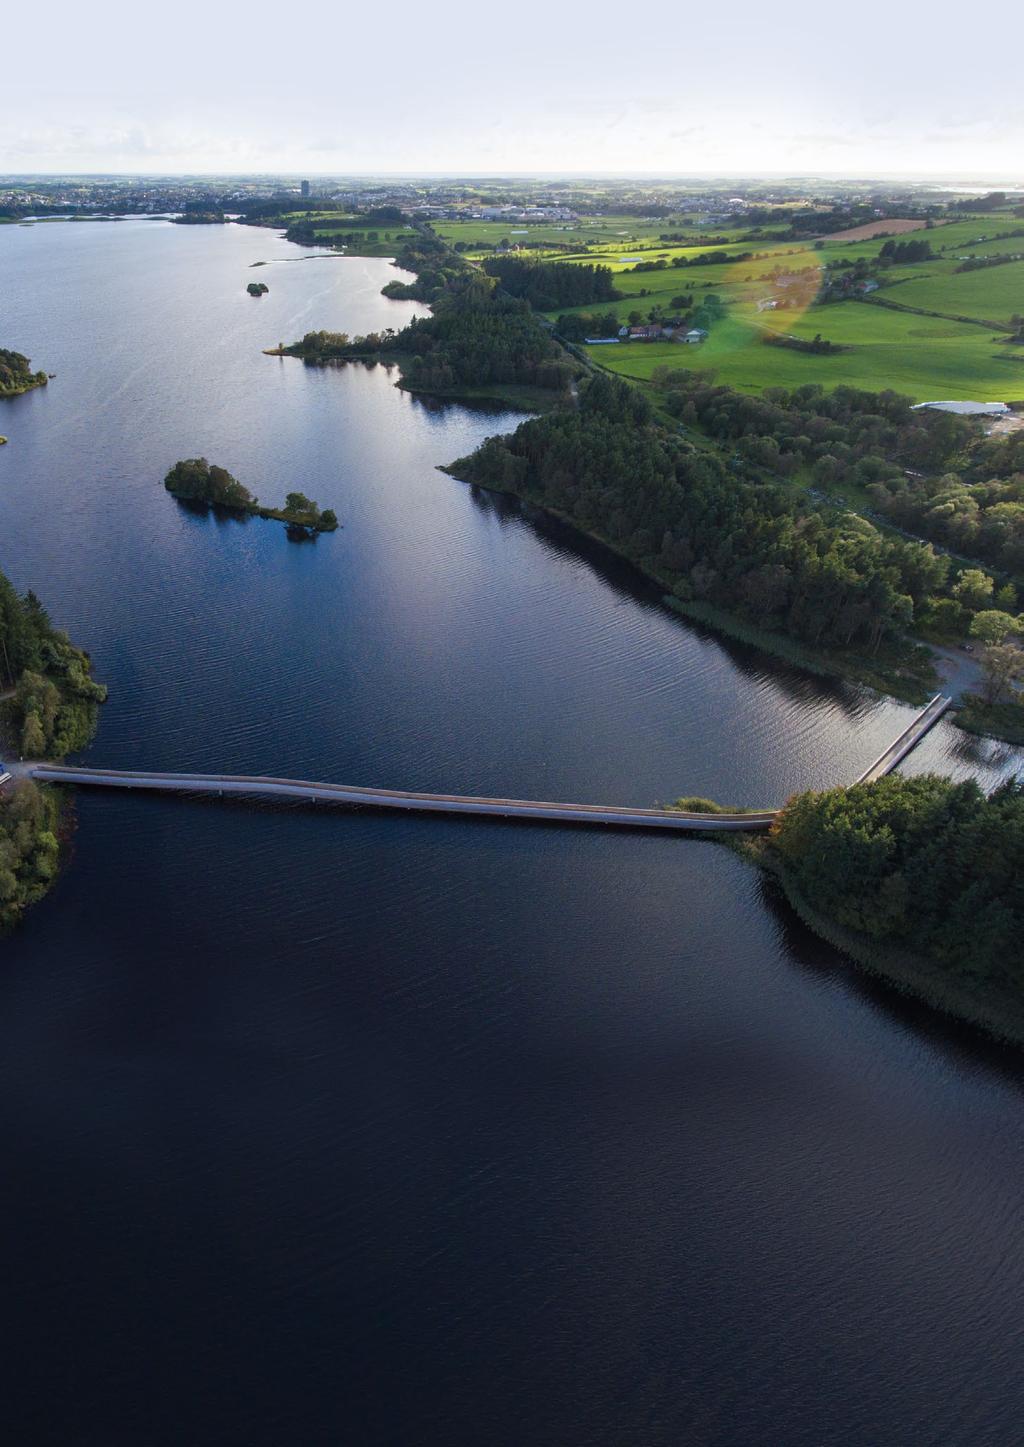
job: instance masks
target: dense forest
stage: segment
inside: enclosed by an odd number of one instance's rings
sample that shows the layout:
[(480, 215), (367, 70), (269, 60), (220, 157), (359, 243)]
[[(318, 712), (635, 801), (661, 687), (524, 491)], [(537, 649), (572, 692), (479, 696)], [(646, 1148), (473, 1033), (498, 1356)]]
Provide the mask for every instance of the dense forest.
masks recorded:
[(465, 278), (469, 269), (466, 263), (426, 226), (420, 226), (415, 238), (408, 240), (399, 250), (394, 264), (402, 269), (416, 273), (416, 279), (409, 284), (394, 280), (383, 287), (383, 294), (393, 299), (415, 300), (433, 303), (445, 292)]
[(560, 338), (571, 343), (580, 343), (589, 338), (609, 338), (617, 336), (622, 324), (614, 311), (602, 314), (573, 312), (559, 315), (555, 325), (555, 331)]
[(783, 478), (810, 464), (814, 481), (822, 486), (846, 481), (866, 485), (882, 480), (903, 478), (906, 470), (935, 471), (954, 460), (975, 436), (971, 423), (951, 413), (913, 410), (912, 400), (891, 391), (872, 393), (842, 385), (827, 393), (820, 384), (809, 384), (790, 390), (770, 386), (756, 397), (716, 384), (706, 373), (658, 368), (652, 379), (663, 395), (666, 409), (684, 422), (697, 423), (715, 440), (736, 442), (738, 455)]
[[(868, 522), (852, 514), (833, 515), (814, 505), (801, 491), (746, 480), (715, 455), (695, 449), (655, 421), (650, 400), (621, 381), (599, 375), (582, 388), (579, 408), (524, 423), (512, 436), (488, 439), (475, 454), (452, 465), (455, 476), (526, 495), (570, 518), (667, 583), (680, 600), (702, 600), (817, 647), (877, 650), (884, 637), (900, 635), (935, 593), (946, 588), (950, 566), (928, 545), (883, 535)], [(879, 427), (899, 430), (903, 410), (893, 402), (893, 419), (878, 419)], [(739, 424), (730, 407), (721, 416), (726, 432)], [(857, 407), (838, 401), (837, 412), (859, 419)], [(759, 407), (758, 399), (736, 397), (736, 402)]]
[(967, 556), (979, 559), (1018, 578), (1024, 578), (1024, 431), (1018, 431), (1003, 439), (981, 441), (969, 452), (959, 470), (921, 476), (892, 472), (868, 488), (879, 512), (892, 521)]
[(614, 289), (612, 271), (608, 266), (522, 260), (516, 257), (495, 257), (485, 261), (484, 268), (487, 274), (497, 279), (501, 288), (511, 296), (526, 300), (537, 310), (544, 311), (617, 300), (620, 294)]
[(48, 379), (45, 371), (32, 372), (29, 359), (19, 352), (0, 348), (0, 397), (18, 395), (34, 387), (46, 385)]
[(897, 946), (938, 963), (949, 982), (975, 990), (995, 986), (1001, 994), (1019, 997), (1024, 989), (1024, 780), (1011, 781), (986, 798), (974, 780), (958, 783), (940, 777), (891, 775), (877, 783), (802, 795), (790, 801), (773, 827), (770, 845), (784, 865), (785, 876), (803, 902), (822, 917), (879, 945)]
[(9, 694), (3, 705), (4, 732), (19, 754), (29, 757), (61, 757), (86, 745), (95, 727), (96, 705), (106, 698), (106, 689), (91, 679), (89, 656), (72, 645), (64, 632), (55, 629), (45, 609), (33, 592), (21, 597), (7, 578), (0, 574), (0, 691)]
[(567, 391), (575, 370), (524, 301), (471, 291), (447, 305), (437, 307), (433, 316), (414, 321), (396, 337), (396, 346), (410, 358), (403, 362), (403, 380), (413, 388), (441, 392), (470, 385), (514, 384), (532, 386), (559, 393)]

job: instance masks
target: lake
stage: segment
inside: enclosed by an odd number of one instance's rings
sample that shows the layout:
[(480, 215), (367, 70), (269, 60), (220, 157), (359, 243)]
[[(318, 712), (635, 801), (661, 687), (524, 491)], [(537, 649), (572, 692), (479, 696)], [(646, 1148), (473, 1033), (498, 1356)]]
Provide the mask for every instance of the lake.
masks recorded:
[[(698, 1444), (965, 1444), (1015, 1441), (1024, 1404), (1024, 1136), (1021, 1060), (872, 983), (802, 926), (771, 886), (720, 845), (676, 838), (437, 818), (97, 794), (77, 800), (68, 864), (55, 891), (0, 948), (0, 1254), (8, 1329), (5, 1415), (9, 1440), (141, 1447), (439, 1443), (622, 1447)], [(261, 350), (320, 327), (353, 333), (401, 325), (422, 308), (381, 298), (390, 263), (307, 252), (264, 230), (140, 221), (0, 227), (0, 341), (57, 375), (48, 387), (2, 405), (0, 566), (88, 650), (111, 693), (85, 764), (275, 774), (408, 789), (645, 805), (693, 793), (751, 806), (855, 778), (915, 711), (793, 670), (684, 624), (627, 567), (508, 500), (467, 488), (436, 469), (522, 417), (425, 403), (400, 391), (385, 368), (312, 369)], [(338, 513), (343, 529), (300, 545), (275, 522), (219, 520), (187, 511), (161, 485), (174, 460), (197, 454), (224, 465), (270, 505), (297, 488)], [(941, 725), (904, 766), (997, 780), (1022, 766), (1022, 753)]]

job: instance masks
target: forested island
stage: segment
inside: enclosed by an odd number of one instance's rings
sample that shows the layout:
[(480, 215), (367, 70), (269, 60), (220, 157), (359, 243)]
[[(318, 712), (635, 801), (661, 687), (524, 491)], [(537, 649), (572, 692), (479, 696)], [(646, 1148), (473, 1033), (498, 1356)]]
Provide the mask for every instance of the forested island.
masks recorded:
[(174, 496), (187, 503), (218, 510), (241, 517), (255, 516), (283, 522), (288, 526), (289, 536), (296, 538), (335, 531), (340, 525), (333, 509), (323, 509), (301, 492), (288, 492), (283, 509), (263, 506), (251, 492), (225, 469), (202, 458), (181, 459), (170, 469), (164, 480), (165, 487)]
[[(22, 598), (7, 578), (0, 574), (0, 741), (4, 750), (24, 757), (58, 759), (87, 745), (94, 732), (98, 705), (106, 699), (106, 688), (91, 678), (89, 656), (74, 646), (64, 633), (55, 628), (38, 598), (30, 592)], [(0, 791), (0, 929), (16, 923), (25, 908), (41, 898), (56, 877), (59, 859), (60, 794), (25, 779)]]
[(30, 360), (21, 353), (11, 350), (0, 348), (0, 398), (20, 395), (33, 388), (47, 385), (48, 377), (45, 371), (32, 372)]

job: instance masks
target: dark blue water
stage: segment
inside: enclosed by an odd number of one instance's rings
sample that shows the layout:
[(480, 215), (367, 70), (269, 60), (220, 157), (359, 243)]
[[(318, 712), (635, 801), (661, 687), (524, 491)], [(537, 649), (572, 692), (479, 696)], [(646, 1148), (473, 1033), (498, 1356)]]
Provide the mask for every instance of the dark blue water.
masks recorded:
[[(4, 1281), (6, 1437), (21, 1444), (552, 1444), (973, 1444), (1015, 1442), (1024, 1401), (1024, 1135), (1020, 1063), (862, 979), (726, 850), (699, 842), (490, 823), (95, 795), (79, 800), (70, 862), (55, 892), (0, 949), (0, 1272)], [(58, 374), (54, 383), (2, 408), (0, 565), (91, 650), (112, 694), (87, 760), (125, 766), (265, 771), (367, 784), (643, 804), (692, 791), (751, 805), (856, 775), (910, 711), (809, 679), (687, 629), (611, 559), (435, 470), (518, 418), (416, 403), (382, 370), (313, 371), (260, 350), (317, 325), (357, 332), (400, 322), (416, 309), (380, 298), (388, 263), (314, 256), (261, 231), (133, 223), (0, 228), (0, 340)], [(302, 546), (273, 523), (217, 521), (185, 512), (159, 485), (173, 460), (200, 452), (225, 465), (270, 503), (297, 487), (337, 510), (345, 529)], [(1022, 757), (945, 727), (912, 763), (996, 779)], [(271, 287), (257, 302), (243, 288), (255, 276)]]

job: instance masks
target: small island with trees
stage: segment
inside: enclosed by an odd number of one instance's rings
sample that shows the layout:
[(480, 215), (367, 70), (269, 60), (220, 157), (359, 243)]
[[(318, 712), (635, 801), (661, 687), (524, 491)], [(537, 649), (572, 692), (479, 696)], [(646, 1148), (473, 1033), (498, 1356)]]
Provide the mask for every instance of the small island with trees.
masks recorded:
[(290, 539), (302, 540), (323, 532), (334, 532), (340, 525), (333, 509), (320, 509), (318, 504), (299, 491), (288, 492), (283, 509), (262, 506), (256, 497), (227, 470), (200, 457), (180, 460), (170, 470), (163, 481), (166, 489), (181, 501), (241, 517), (255, 516), (286, 523)]
[(48, 377), (45, 371), (32, 372), (30, 360), (21, 353), (11, 350), (0, 348), (0, 397), (12, 397), (20, 395), (34, 388), (48, 385)]

